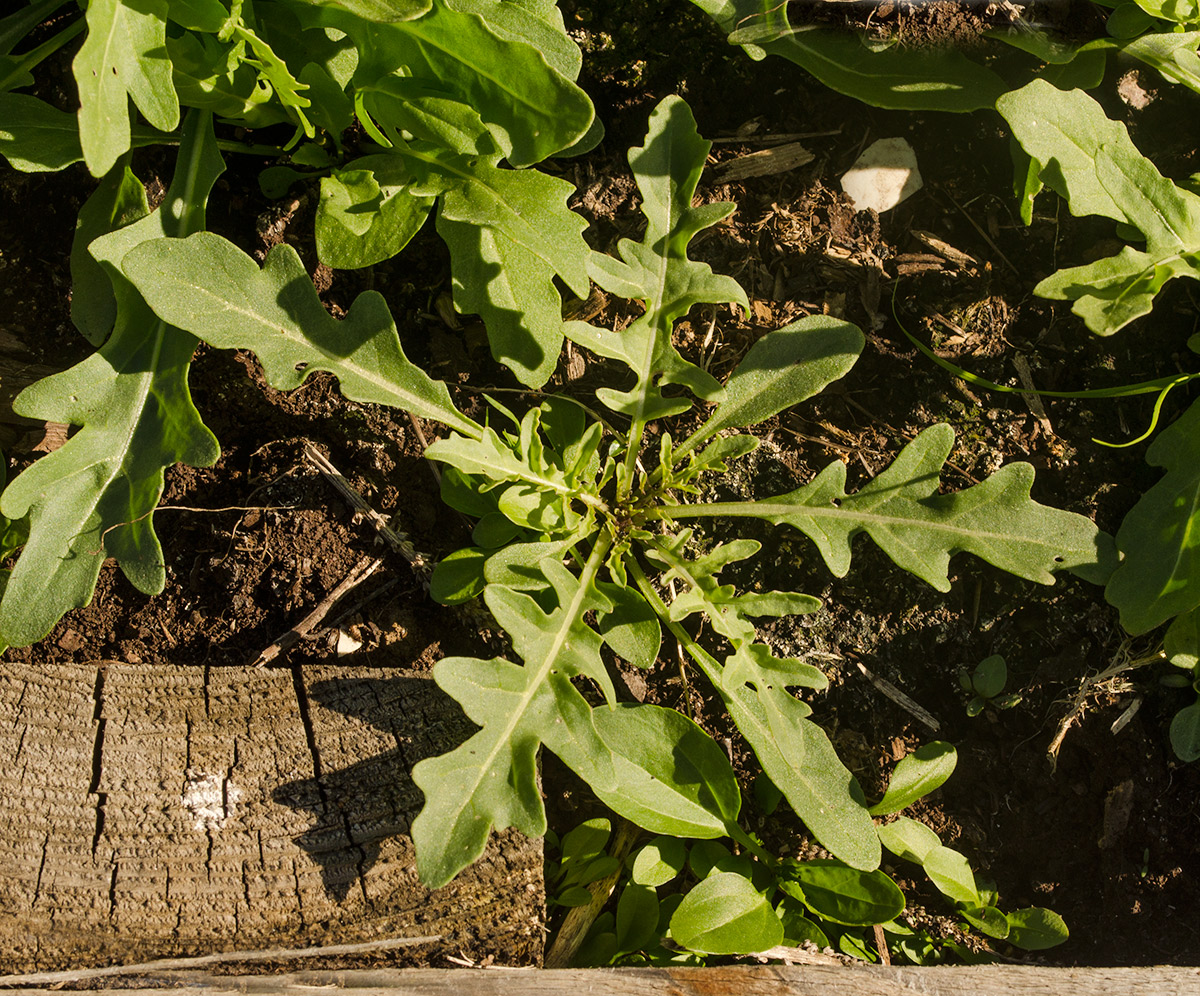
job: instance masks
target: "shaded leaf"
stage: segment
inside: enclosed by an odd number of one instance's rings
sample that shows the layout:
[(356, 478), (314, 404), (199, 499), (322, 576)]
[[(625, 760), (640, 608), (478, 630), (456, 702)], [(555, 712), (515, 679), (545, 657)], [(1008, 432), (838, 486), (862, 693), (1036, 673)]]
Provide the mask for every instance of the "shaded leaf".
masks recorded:
[(618, 902), (615, 923), (618, 949), (626, 952), (639, 950), (649, 946), (658, 939), (659, 915), (659, 903), (657, 895), (653, 888), (632, 882), (623, 889)]
[(1073, 215), (1098, 214), (1137, 228), (1147, 240), (1145, 252), (1127, 246), (1117, 254), (1083, 266), (1060, 270), (1034, 287), (1039, 296), (1073, 301), (1073, 309), (1096, 334), (1108, 335), (1151, 310), (1155, 295), (1168, 280), (1180, 275), (1200, 280), (1200, 196), (1175, 185), (1138, 152), (1122, 123), (1107, 119), (1100, 105), (1081, 91), (1062, 92), (1045, 81), (1037, 80), (1000, 98), (996, 106), (1012, 128), (1017, 139), (1039, 167), (1041, 181), (1065, 198)]
[(1200, 607), (1200, 403), (1194, 403), (1179, 419), (1157, 436), (1146, 452), (1147, 463), (1166, 469), (1165, 476), (1141, 496), (1139, 501), (1123, 520), (1115, 541), (1124, 558), (1104, 591), (1106, 599), (1120, 610), (1121, 625), (1133, 635), (1144, 633), (1175, 616)]
[(13, 168), (25, 172), (43, 172), (58, 171), (83, 158), (78, 125), (76, 118), (32, 96), (14, 93), (0, 93), (0, 152)]
[(730, 43), (742, 46), (750, 57), (758, 61), (770, 53), (793, 62), (835, 90), (874, 106), (914, 110), (970, 111), (990, 107), (1005, 88), (1002, 78), (953, 49), (941, 50), (897, 44), (882, 51), (869, 50), (857, 36), (843, 31), (822, 29), (813, 25), (797, 28), (790, 25), (785, 8), (771, 0), (691, 0), (712, 17), (729, 36)]
[(1068, 939), (1069, 932), (1065, 923), (1059, 915), (1044, 908), (1033, 907), (1014, 911), (1007, 914), (1010, 929), (1006, 939), (1013, 945), (1026, 950), (1042, 950), (1057, 946)]
[(636, 883), (653, 888), (666, 884), (676, 878), (684, 868), (687, 857), (687, 846), (683, 840), (670, 836), (659, 836), (638, 850), (631, 869), (631, 880)]
[(801, 862), (788, 862), (780, 888), (801, 901), (820, 916), (839, 924), (852, 925), (868, 925), (885, 923), (893, 919), (903, 911), (905, 904), (903, 893), (886, 874), (878, 870), (866, 871), (850, 867), (841, 861), (825, 859), (815, 859)]

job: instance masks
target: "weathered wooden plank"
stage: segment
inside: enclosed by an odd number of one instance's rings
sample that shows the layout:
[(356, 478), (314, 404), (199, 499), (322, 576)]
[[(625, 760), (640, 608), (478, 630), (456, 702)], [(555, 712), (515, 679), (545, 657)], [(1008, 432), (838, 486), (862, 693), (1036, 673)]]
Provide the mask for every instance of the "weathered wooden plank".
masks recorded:
[[(913, 996), (1110, 996), (1193, 996), (1200, 991), (1200, 967), (1107, 968), (1049, 968), (995, 965), (968, 967), (805, 967), (743, 966), (710, 968), (557, 970), (501, 969), (479, 970), (368, 970), (333, 972), (307, 972), (270, 976), (216, 976), (197, 973), (172, 973), (154, 979), (152, 986), (90, 991), (125, 996), (164, 996), (184, 988), (204, 996), (276, 994), (283, 996), (311, 996), (316, 987), (325, 992), (345, 991), (355, 996), (570, 996), (586, 993), (596, 996)], [(16, 989), (23, 996), (41, 996), (55, 989)]]
[(544, 901), (540, 845), (515, 835), (495, 839), (481, 863), (433, 894), (417, 882), (407, 827), (423, 801), (409, 774), (415, 761), (454, 746), (472, 730), (460, 711), (429, 679), (392, 670), (298, 665), (288, 669), (184, 668), (104, 662), (94, 665), (37, 666), (0, 662), (0, 758), (0, 776), (0, 974), (132, 962), (213, 952), (357, 942), (386, 937), (438, 936), (440, 941), (411, 950), (410, 965), (444, 952), (512, 964), (536, 964), (541, 958)]

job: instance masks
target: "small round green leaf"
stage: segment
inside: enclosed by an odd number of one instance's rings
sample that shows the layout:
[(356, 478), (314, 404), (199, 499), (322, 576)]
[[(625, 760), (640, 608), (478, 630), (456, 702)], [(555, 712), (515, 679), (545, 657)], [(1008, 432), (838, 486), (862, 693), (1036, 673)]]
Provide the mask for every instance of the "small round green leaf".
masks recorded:
[(455, 551), (444, 558), (436, 566), (430, 581), (430, 596), (441, 604), (452, 605), (465, 603), (480, 594), (486, 585), (484, 574), (484, 564), (488, 555), (487, 551), (477, 548), (469, 547)]
[(947, 742), (934, 741), (920, 747), (897, 764), (884, 797), (869, 810), (872, 815), (885, 815), (898, 812), (942, 785), (954, 771), (957, 760), (955, 748)]
[(624, 660), (647, 670), (655, 664), (661, 644), (662, 628), (657, 615), (641, 595), (634, 589), (613, 584), (601, 583), (596, 586), (614, 603), (614, 611), (597, 616), (597, 629), (607, 645)]
[(1027, 950), (1044, 950), (1058, 945), (1068, 940), (1069, 932), (1065, 923), (1058, 914), (1043, 908), (1033, 907), (1011, 912), (1007, 916), (1010, 927), (1007, 940), (1015, 946)]
[(685, 896), (671, 919), (671, 934), (676, 943), (693, 951), (712, 954), (740, 954), (767, 950), (779, 944), (784, 934), (783, 924), (765, 898), (743, 877), (733, 873), (715, 872), (703, 880)]
[(585, 906), (591, 902), (592, 896), (591, 892), (583, 886), (572, 886), (565, 889), (551, 900), (551, 905), (570, 908)]
[(795, 863), (788, 871), (789, 879), (780, 883), (782, 889), (802, 902), (821, 917), (845, 925), (870, 925), (887, 922), (895, 918), (905, 907), (904, 895), (896, 884), (882, 871), (863, 872), (832, 858)]
[(999, 655), (993, 655), (983, 660), (976, 668), (972, 676), (972, 681), (976, 694), (983, 698), (988, 699), (1000, 694), (1003, 690), (1007, 679), (1007, 670), (1004, 658)]
[(653, 888), (663, 885), (677, 877), (684, 867), (687, 857), (687, 847), (683, 840), (668, 836), (659, 836), (639, 850), (633, 862), (631, 873), (633, 882)]
[(701, 840), (691, 846), (688, 859), (688, 866), (697, 879), (705, 879), (717, 865), (732, 858), (731, 852), (722, 844), (715, 840)]
[(1173, 750), (1179, 759), (1189, 763), (1200, 758), (1200, 700), (1177, 712), (1170, 725), (1169, 734)]

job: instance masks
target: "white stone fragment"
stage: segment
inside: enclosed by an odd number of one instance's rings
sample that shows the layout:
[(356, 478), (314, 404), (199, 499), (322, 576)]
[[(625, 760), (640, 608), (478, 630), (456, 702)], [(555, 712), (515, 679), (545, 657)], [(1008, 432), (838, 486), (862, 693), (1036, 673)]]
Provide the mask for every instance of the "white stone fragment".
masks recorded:
[(923, 187), (923, 181), (919, 172), (915, 154), (910, 144), (901, 137), (877, 140), (864, 151), (852, 167), (841, 179), (842, 189), (851, 199), (857, 211), (872, 208), (879, 214), (889, 210)]
[(356, 652), (363, 646), (362, 641), (358, 640), (345, 631), (337, 630), (336, 651), (337, 656), (345, 656)]

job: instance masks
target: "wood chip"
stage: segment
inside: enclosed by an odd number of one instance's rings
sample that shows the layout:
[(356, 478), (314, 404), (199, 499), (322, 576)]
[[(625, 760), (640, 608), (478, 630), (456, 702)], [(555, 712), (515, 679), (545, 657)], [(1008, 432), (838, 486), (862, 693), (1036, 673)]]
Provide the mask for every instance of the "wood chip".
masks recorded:
[(719, 165), (714, 169), (714, 177), (717, 182), (730, 182), (743, 180), (754, 177), (778, 174), (797, 168), (813, 160), (815, 156), (799, 143), (789, 143), (736, 158)]

